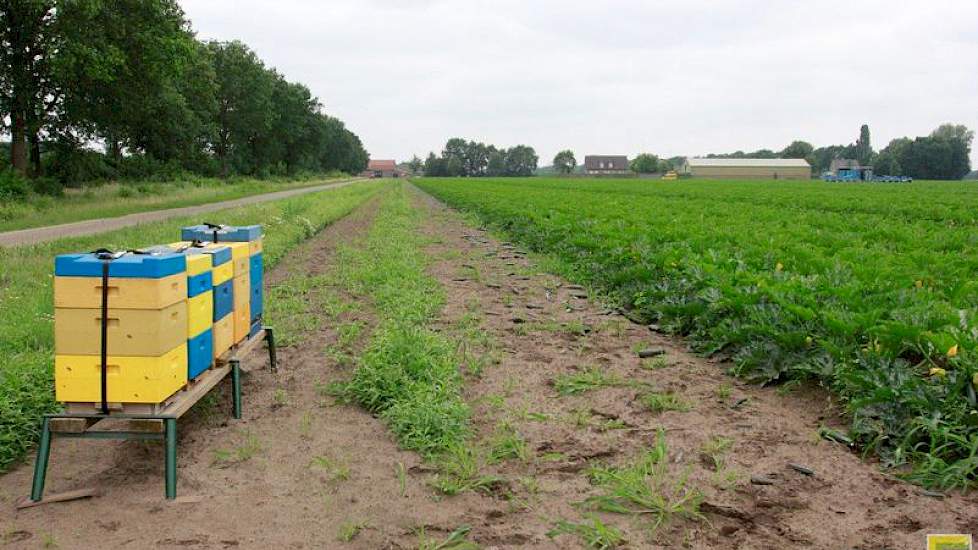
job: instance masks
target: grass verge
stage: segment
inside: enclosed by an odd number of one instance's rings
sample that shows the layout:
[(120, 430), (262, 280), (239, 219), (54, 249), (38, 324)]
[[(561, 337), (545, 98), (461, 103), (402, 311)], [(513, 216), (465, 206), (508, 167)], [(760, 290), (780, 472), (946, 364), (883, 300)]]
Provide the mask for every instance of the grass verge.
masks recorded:
[(417, 230), (422, 220), (422, 213), (412, 208), (406, 189), (401, 185), (384, 197), (371, 229), (362, 241), (340, 250), (337, 257), (338, 276), (343, 286), (354, 295), (370, 299), (378, 319), (377, 327), (359, 358), (352, 379), (335, 388), (342, 395), (381, 417), (392, 430), (401, 446), (431, 458), (461, 445), (469, 434), (469, 408), (461, 397), (462, 376), (459, 370), (455, 342), (427, 327), (444, 304), (444, 293), (438, 282), (426, 273), (428, 258), (423, 249), (426, 242)]
[[(36, 439), (40, 416), (57, 409), (53, 393), (53, 315), (52, 270), (54, 256), (61, 253), (92, 250), (102, 247), (119, 250), (175, 241), (179, 238), (179, 227), (200, 221), (193, 218), (180, 218), (97, 235), (59, 240), (32, 246), (0, 249), (0, 326), (5, 327), (0, 336), (0, 472), (23, 456)], [(207, 218), (234, 224), (262, 223), (265, 227), (264, 259), (268, 268), (284, 259), (288, 251), (334, 221), (346, 215), (373, 195), (385, 184), (376, 182), (365, 183), (309, 195), (212, 213)]]
[(167, 182), (132, 182), (109, 184), (66, 190), (64, 196), (31, 195), (23, 200), (4, 201), (0, 206), (0, 232), (126, 215), (141, 212), (198, 205), (235, 199), (260, 194), (325, 184), (344, 179), (340, 177), (314, 177), (316, 178), (258, 180), (245, 178), (225, 180), (209, 178), (195, 178), (183, 181)]

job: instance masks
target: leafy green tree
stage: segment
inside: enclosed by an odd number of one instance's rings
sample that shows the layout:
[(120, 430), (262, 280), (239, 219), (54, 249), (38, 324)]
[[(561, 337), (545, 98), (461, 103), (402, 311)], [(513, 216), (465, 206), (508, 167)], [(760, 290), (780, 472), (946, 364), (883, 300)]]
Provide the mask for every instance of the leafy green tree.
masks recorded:
[[(28, 140), (35, 146), (39, 146), (38, 134), (53, 114), (61, 98), (60, 83), (52, 66), (61, 38), (62, 19), (55, 8), (57, 4), (54, 0), (5, 0), (0, 11), (0, 101), (5, 119), (10, 121), (5, 125), (10, 134), (10, 162), (14, 170), (22, 175), (28, 174)], [(40, 152), (37, 148), (36, 160), (39, 165)]]
[(656, 155), (648, 153), (643, 153), (638, 155), (631, 161), (630, 166), (631, 171), (642, 174), (649, 174), (657, 172), (659, 169), (659, 159)]
[(430, 152), (424, 163), (424, 173), (426, 177), (444, 177), (448, 175), (444, 160), (433, 152)]
[(497, 150), (494, 146), (488, 156), (487, 175), (491, 177), (505, 176), (506, 164), (506, 156), (505, 151)]
[(863, 124), (860, 129), (860, 135), (855, 144), (854, 155), (861, 165), (871, 165), (874, 153), (871, 143), (869, 125)]
[(217, 97), (216, 138), (212, 148), (221, 164), (221, 176), (226, 177), (231, 173), (231, 164), (245, 172), (254, 173), (253, 162), (249, 158), (260, 135), (268, 132), (272, 124), (271, 109), (273, 89), (275, 80), (265, 68), (261, 60), (244, 44), (238, 41), (226, 42), (208, 42), (217, 78)]
[(553, 160), (553, 166), (558, 173), (566, 175), (570, 174), (575, 170), (577, 163), (574, 153), (570, 150), (564, 150), (557, 153)]
[(523, 177), (531, 176), (537, 168), (539, 159), (535, 151), (532, 147), (524, 145), (518, 145), (505, 151), (505, 172), (506, 176)]
[(814, 148), (810, 143), (800, 140), (796, 140), (783, 149), (780, 154), (781, 158), (789, 158), (810, 160), (814, 152)]
[(411, 160), (407, 164), (409, 169), (413, 174), (417, 174), (423, 169), (424, 163), (417, 155), (413, 155)]

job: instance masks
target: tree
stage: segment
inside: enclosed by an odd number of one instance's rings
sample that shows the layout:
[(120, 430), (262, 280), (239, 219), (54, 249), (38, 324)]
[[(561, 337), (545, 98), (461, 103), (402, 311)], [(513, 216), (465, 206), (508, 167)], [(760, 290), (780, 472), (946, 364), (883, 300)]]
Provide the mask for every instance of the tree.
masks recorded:
[(443, 159), (435, 155), (435, 153), (431, 151), (425, 161), (424, 166), (424, 173), (426, 177), (442, 177), (447, 176), (447, 170)]
[(423, 161), (416, 155), (413, 155), (411, 160), (407, 163), (408, 167), (412, 174), (416, 174), (420, 172), (424, 165)]
[(56, 107), (60, 99), (57, 80), (52, 67), (52, 57), (57, 50), (61, 34), (59, 30), (61, 23), (54, 0), (5, 0), (0, 11), (0, 101), (11, 137), (10, 148), (10, 162), (15, 171), (21, 174), (28, 174), (27, 139), (37, 142), (37, 135)]
[(871, 145), (869, 125), (863, 124), (860, 129), (860, 135), (855, 144), (855, 157), (861, 165), (870, 165), (872, 162), (874, 152)]
[(648, 174), (657, 172), (659, 169), (659, 160), (656, 155), (648, 153), (643, 153), (636, 156), (630, 163), (630, 169), (634, 172), (641, 174)]
[(574, 153), (570, 150), (564, 150), (557, 153), (553, 160), (553, 166), (558, 173), (565, 175), (571, 174), (576, 167), (577, 163)]
[(260, 59), (244, 44), (238, 41), (208, 43), (217, 77), (217, 117), (216, 121), (217, 134), (213, 149), (221, 163), (221, 176), (226, 177), (230, 174), (232, 161), (242, 171), (254, 173), (250, 168), (255, 160), (249, 157), (259, 135), (268, 132), (271, 126), (271, 107), (274, 79), (265, 68)]
[(525, 145), (518, 145), (505, 151), (505, 175), (516, 177), (523, 177), (532, 176), (538, 165), (538, 156), (533, 148)]
[(781, 158), (805, 159), (810, 160), (814, 151), (814, 147), (809, 143), (804, 141), (796, 140), (783, 149), (780, 154)]
[(490, 146), (492, 150), (490, 152), (488, 158), (487, 171), (487, 175), (491, 177), (505, 176), (506, 164), (506, 156), (505, 151), (499, 150), (494, 147)]

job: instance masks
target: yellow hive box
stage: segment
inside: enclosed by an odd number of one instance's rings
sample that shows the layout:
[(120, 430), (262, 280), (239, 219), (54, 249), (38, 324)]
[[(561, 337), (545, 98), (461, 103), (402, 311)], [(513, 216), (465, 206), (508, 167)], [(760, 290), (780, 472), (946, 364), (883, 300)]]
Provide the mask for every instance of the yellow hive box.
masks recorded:
[[(185, 299), (187, 294), (187, 282), (185, 274), (181, 273), (162, 278), (156, 279), (110, 277), (108, 288), (108, 300), (111, 308), (130, 309), (162, 309)], [(102, 297), (102, 282), (100, 277), (54, 277), (54, 302), (56, 308), (100, 308)]]
[(204, 273), (212, 269), (212, 259), (210, 255), (204, 254), (186, 254), (186, 261), (187, 265), (186, 272), (186, 276), (189, 277), (203, 273)]
[[(187, 348), (185, 343), (160, 357), (139, 357), (109, 356), (107, 362), (107, 401), (111, 403), (160, 403), (181, 389), (187, 381)], [(99, 356), (55, 355), (55, 368), (56, 399), (60, 402), (101, 402), (101, 362)]]
[(215, 322), (213, 328), (213, 346), (215, 359), (221, 356), (229, 350), (234, 344), (234, 319), (233, 315), (227, 315), (220, 320)]
[(263, 253), (263, 242), (262, 238), (257, 240), (248, 242), (249, 246), (249, 254), (252, 256), (259, 253)]
[(187, 332), (185, 336), (191, 338), (199, 335), (211, 327), (213, 322), (213, 291), (207, 291), (188, 299)]
[[(107, 331), (108, 354), (119, 356), (156, 357), (164, 355), (187, 340), (187, 301), (182, 301), (158, 310), (122, 309), (110, 308), (108, 312)], [(101, 309), (55, 308), (55, 350), (58, 355), (101, 355)]]
[(224, 242), (219, 245), (231, 247), (232, 253), (232, 262), (234, 265), (234, 277), (248, 274), (250, 269), (250, 264), (249, 260), (250, 254), (250, 245), (246, 242)]
[(232, 279), (234, 275), (234, 266), (233, 262), (226, 262), (224, 264), (214, 267), (212, 272), (213, 286), (217, 286)]
[(248, 275), (234, 277), (233, 287), (234, 309), (230, 317), (234, 318), (234, 339), (235, 343), (240, 342), (247, 338), (250, 330), (250, 283)]

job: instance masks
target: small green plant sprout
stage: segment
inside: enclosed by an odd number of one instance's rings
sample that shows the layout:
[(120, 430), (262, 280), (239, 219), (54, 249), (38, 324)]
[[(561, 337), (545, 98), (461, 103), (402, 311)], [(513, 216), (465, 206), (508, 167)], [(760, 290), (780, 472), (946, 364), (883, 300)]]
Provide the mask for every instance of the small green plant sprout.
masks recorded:
[(331, 481), (345, 481), (350, 478), (351, 472), (349, 465), (342, 461), (336, 460), (326, 456), (315, 456), (310, 463), (310, 467), (325, 470), (328, 474)]
[(284, 388), (277, 388), (273, 395), (273, 408), (278, 408), (285, 407), (288, 403), (288, 395)]
[(620, 530), (613, 526), (604, 523), (596, 516), (591, 515), (582, 523), (574, 523), (564, 520), (558, 521), (554, 528), (547, 533), (548, 537), (552, 539), (562, 535), (576, 535), (587, 548), (598, 550), (613, 550), (624, 544), (625, 539)]
[(307, 440), (311, 438), (312, 426), (312, 422), (313, 420), (311, 412), (305, 411), (300, 419), (300, 423), (299, 427), (300, 437)]
[(742, 477), (741, 473), (731, 469), (722, 469), (717, 471), (712, 475), (711, 482), (718, 490), (725, 491), (733, 489), (741, 479)]
[(715, 394), (719, 401), (725, 401), (729, 399), (732, 393), (732, 384), (725, 382), (718, 385), (715, 389)]
[(733, 445), (734, 441), (733, 439), (720, 436), (715, 436), (710, 439), (701, 446), (701, 455), (704, 461), (709, 468), (715, 471), (719, 471), (725, 469), (726, 465), (726, 454)]
[(364, 521), (346, 521), (340, 525), (339, 531), (337, 537), (340, 542), (350, 542), (364, 529), (369, 525)]
[(556, 377), (553, 382), (553, 386), (559, 395), (566, 396), (578, 394), (604, 387), (617, 387), (630, 385), (629, 383), (617, 377), (596, 368), (591, 367), (572, 374), (563, 374)]
[(653, 357), (654, 358), (643, 359), (640, 364), (641, 368), (647, 370), (659, 370), (665, 368), (669, 366), (667, 359), (663, 356)]
[(528, 460), (530, 454), (525, 440), (509, 423), (504, 423), (499, 428), (489, 442), (489, 463), (496, 463), (512, 459), (523, 461)]
[(692, 408), (690, 404), (674, 393), (666, 393), (650, 392), (645, 394), (641, 397), (641, 401), (648, 409), (654, 413), (659, 413), (667, 411), (687, 412)]
[(468, 540), (468, 536), (471, 531), (471, 527), (467, 525), (462, 525), (452, 532), (443, 540), (439, 540), (428, 536), (424, 527), (418, 529), (418, 535), (419, 539), (418, 550), (480, 550), (479, 545)]
[(474, 450), (462, 444), (456, 444), (437, 458), (437, 464), (439, 471), (431, 484), (440, 493), (451, 496), (470, 491), (482, 492), (487, 493), (502, 482), (502, 478), (481, 474), (481, 460)]
[(655, 446), (634, 464), (619, 467), (607, 466), (592, 466), (588, 472), (591, 482), (600, 490), (600, 494), (588, 498), (582, 503), (585, 507), (605, 512), (631, 515), (651, 519), (650, 527), (653, 531), (674, 518), (697, 520), (704, 519), (699, 509), (704, 497), (700, 490), (688, 487), (688, 471), (678, 476), (669, 471), (668, 451), (664, 431), (660, 429), (657, 434)]
[(221, 467), (226, 467), (248, 461), (263, 450), (262, 444), (254, 434), (247, 434), (243, 443), (231, 450), (221, 449), (215, 450), (212, 464)]
[(395, 471), (398, 481), (400, 496), (405, 497), (407, 493), (407, 474), (406, 469), (403, 462), (398, 462), (395, 468)]

